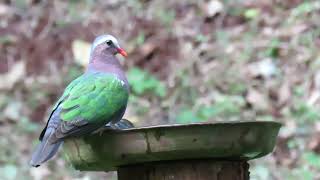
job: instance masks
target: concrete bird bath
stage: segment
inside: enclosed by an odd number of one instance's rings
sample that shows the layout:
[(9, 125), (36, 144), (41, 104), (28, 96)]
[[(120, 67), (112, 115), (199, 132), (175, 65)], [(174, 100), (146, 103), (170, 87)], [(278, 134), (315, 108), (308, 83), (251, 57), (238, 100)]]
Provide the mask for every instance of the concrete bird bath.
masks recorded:
[(244, 122), (225, 122), (201, 124), (175, 125), (154, 126), (148, 127), (134, 128), (123, 130), (107, 130), (100, 134), (95, 134), (79, 138), (71, 138), (65, 141), (64, 150), (69, 160), (75, 169), (83, 171), (118, 171), (118, 178), (121, 180), (137, 179), (141, 180), (154, 179), (158, 180), (177, 179), (203, 180), (212, 179), (242, 180), (249, 179), (249, 173), (247, 161), (252, 159), (261, 157), (271, 152), (275, 145), (277, 135), (281, 125), (280, 123), (268, 121), (248, 121)]

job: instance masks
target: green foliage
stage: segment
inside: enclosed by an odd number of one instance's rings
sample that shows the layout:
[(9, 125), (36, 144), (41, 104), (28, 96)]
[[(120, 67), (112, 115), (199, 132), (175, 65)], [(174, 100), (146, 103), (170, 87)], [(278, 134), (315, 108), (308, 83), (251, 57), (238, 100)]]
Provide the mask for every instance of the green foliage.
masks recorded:
[(139, 46), (143, 44), (145, 41), (145, 34), (142, 30), (140, 33), (139, 31), (139, 34), (136, 39), (137, 40), (135, 40), (137, 45)]
[(127, 2), (129, 7), (131, 7), (133, 9), (134, 13), (138, 15), (141, 14), (141, 13), (143, 6), (141, 1), (139, 0), (128, 0)]
[[(232, 16), (241, 16), (243, 13), (245, 9), (242, 7), (235, 6), (231, 6), (226, 9), (227, 14), (228, 14)], [(231, 4), (233, 3), (229, 2), (227, 2)]]
[(27, 7), (29, 2), (26, 0), (15, 0), (15, 4), (17, 7), (22, 9)]
[(271, 40), (270, 44), (266, 50), (265, 52), (265, 56), (267, 56), (273, 58), (277, 58), (279, 55), (279, 47), (280, 43), (279, 39), (274, 39), (272, 40)]
[(139, 96), (148, 93), (150, 93), (159, 97), (163, 97), (166, 96), (167, 90), (163, 83), (155, 77), (150, 74), (149, 72), (141, 70), (142, 69), (136, 68), (132, 68), (128, 71), (128, 75), (127, 76), (133, 93)]
[(80, 21), (86, 18), (87, 17), (90, 10), (93, 6), (94, 4), (95, 6), (95, 1), (93, 0), (69, 0), (68, 2), (68, 6), (67, 11), (68, 9), (68, 16), (72, 19), (68, 19), (68, 21), (72, 20), (73, 21)]
[(218, 43), (224, 46), (227, 46), (230, 41), (230, 37), (228, 36), (230, 36), (227, 32), (218, 30), (215, 32), (215, 38), (216, 38)]
[(68, 21), (67, 23), (66, 21), (61, 19), (62, 20), (56, 20), (55, 23), (56, 26), (62, 28), (67, 26), (68, 25)]
[(76, 64), (72, 65), (74, 66), (69, 67), (68, 73), (66, 77), (66, 78), (63, 79), (65, 84), (71, 83), (70, 82), (78, 77), (83, 73), (83, 69), (80, 65)]
[(248, 32), (244, 34), (242, 38), (243, 38), (244, 43), (243, 43), (244, 45), (242, 53), (240, 55), (239, 60), (244, 61), (246, 61), (250, 60), (250, 59), (255, 52), (253, 46), (252, 42), (256, 41), (255, 40), (255, 33), (251, 31), (252, 32)]
[(193, 108), (185, 108), (179, 112), (176, 118), (176, 122), (180, 123), (184, 123), (203, 122), (207, 121), (210, 119), (218, 117), (226, 117), (226, 118), (239, 115), (241, 113), (241, 109), (245, 104), (245, 100), (240, 96), (222, 96), (218, 98), (217, 98), (216, 102), (213, 104), (209, 106), (202, 106), (198, 107), (195, 111), (191, 110)]
[(241, 96), (221, 96), (220, 99), (219, 97), (213, 107), (215, 109), (213, 113), (212, 111), (212, 115), (216, 115), (214, 116), (221, 115), (229, 117), (227, 116), (237, 115), (241, 112), (241, 108), (245, 105), (245, 101), (243, 97)]
[(141, 116), (145, 115), (150, 109), (150, 108), (149, 104), (145, 103), (141, 103), (141, 98), (138, 97), (138, 96), (131, 94), (129, 97), (130, 106), (135, 107), (134, 109), (133, 109), (136, 115)]
[(1, 35), (0, 38), (0, 44), (9, 44), (13, 42), (14, 42), (14, 37), (9, 35)]
[(305, 47), (310, 48), (314, 46), (314, 38), (316, 38), (313, 33), (312, 31), (308, 31), (303, 33), (299, 36), (298, 40), (299, 38), (299, 44), (300, 44)]
[(208, 37), (202, 34), (198, 34), (195, 38), (197, 42), (203, 43), (208, 41), (210, 39)]
[(320, 9), (320, 3), (318, 2), (312, 2), (306, 1), (302, 3), (292, 10), (292, 15), (297, 17), (305, 14), (309, 13), (318, 9)]
[(168, 26), (171, 25), (174, 20), (176, 15), (175, 16), (175, 11), (171, 10), (165, 10), (161, 9), (157, 11), (156, 15), (160, 20), (163, 24)]
[(305, 93), (305, 91), (303, 87), (301, 86), (295, 86), (293, 89), (293, 94), (298, 97), (302, 97)]
[[(16, 157), (11, 154), (15, 154), (14, 153), (12, 150), (10, 146), (12, 143), (13, 142), (9, 140), (11, 139), (5, 138), (1, 138), (0, 141), (1, 148), (0, 149), (0, 162), (4, 162), (6, 163), (10, 162), (14, 162)], [(1, 170), (0, 173), (1, 175)]]
[(304, 21), (304, 19), (310, 15), (311, 13), (315, 12), (320, 9), (320, 2), (318, 1), (304, 1), (296, 7), (292, 9), (289, 17), (287, 22), (288, 24), (295, 23), (295, 21), (299, 20), (300, 19)]
[(303, 166), (294, 169), (290, 171), (290, 173), (288, 179), (293, 180), (314, 180), (314, 176), (313, 172), (310, 171), (306, 165), (301, 165)]
[(302, 123), (310, 121), (312, 122), (316, 121), (320, 119), (320, 114), (319, 110), (314, 107), (310, 106), (311, 105), (305, 104), (307, 103), (303, 101), (301, 102), (299, 101), (294, 104), (295, 105), (292, 111), (292, 115), (295, 117)]
[(307, 164), (308, 165), (316, 169), (318, 170), (316, 171), (320, 171), (320, 155), (317, 154), (313, 152), (305, 152), (302, 157), (302, 158)]
[(270, 115), (260, 115), (256, 117), (256, 120), (260, 121), (258, 120), (265, 121), (277, 121), (274, 116)]
[(201, 119), (191, 110), (186, 108), (186, 109), (183, 110), (177, 115), (176, 120), (177, 123), (185, 124), (189, 123), (193, 123), (202, 121), (202, 119)]
[[(287, 143), (288, 148), (291, 149), (299, 148), (299, 142), (295, 139), (290, 139)], [(287, 129), (283, 129), (281, 130), (285, 130)]]
[(312, 71), (318, 71), (316, 70), (320, 69), (320, 56), (318, 56), (318, 57), (314, 59), (310, 62), (310, 66), (309, 66)]
[(291, 175), (289, 179), (294, 179), (301, 180), (299, 179), (310, 180), (314, 180), (315, 178), (315, 174), (320, 171), (320, 156), (314, 152), (308, 151), (309, 152), (304, 152), (302, 155), (302, 163), (297, 167), (292, 170), (290, 174)]
[(245, 10), (244, 15), (245, 18), (249, 19), (253, 19), (259, 16), (260, 12), (259, 9), (254, 8), (250, 8), (250, 9)]
[[(49, 172), (52, 179), (102, 179), (98, 174), (96, 178), (91, 174), (74, 174), (74, 169), (60, 168), (60, 161), (54, 166), (55, 161), (50, 162), (44, 173), (34, 173), (25, 162), (32, 146), (26, 152), (25, 141), (36, 143), (42, 123), (29, 121), (35, 114), (38, 118), (40, 114), (36, 112), (40, 105), (47, 109), (47, 114), (52, 108), (49, 104), (55, 96), (59, 96), (67, 84), (83, 73), (83, 66), (78, 62), (68, 66), (68, 73), (62, 69), (57, 72), (50, 70), (50, 64), (56, 64), (57, 56), (73, 60), (68, 49), (47, 54), (46, 61), (50, 61), (39, 74), (28, 71), (37, 68), (37, 57), (43, 57), (42, 41), (34, 41), (32, 49), (24, 48), (25, 38), (19, 36), (27, 29), (30, 35), (29, 39), (36, 39), (39, 29), (43, 37), (57, 37), (56, 41), (45, 41), (47, 47), (55, 47), (71, 34), (73, 39), (80, 35), (87, 40), (95, 34), (117, 32), (117, 39), (122, 41), (121, 45), (133, 52), (146, 42), (146, 37), (160, 40), (169, 36), (177, 40), (178, 47), (176, 54), (168, 59), (178, 59), (171, 64), (181, 64), (170, 73), (170, 77), (175, 77), (169, 94), (165, 84), (143, 69), (131, 68), (131, 64), (127, 64), (129, 68), (128, 77), (131, 85), (130, 108), (130, 118), (141, 121), (137, 124), (148, 125), (151, 117), (153, 123), (166, 123), (165, 117), (175, 118), (174, 122), (185, 123), (202, 122), (212, 120), (242, 120), (243, 116), (258, 120), (272, 120), (283, 122), (280, 136), (289, 137), (282, 139), (289, 149), (279, 146), (278, 150), (293, 151), (293, 156), (283, 158), (282, 152), (275, 157), (281, 162), (275, 162), (273, 157), (259, 159), (251, 168), (251, 180), (278, 179), (298, 180), (302, 179), (311, 180), (319, 178), (319, 154), (306, 150), (310, 139), (317, 133), (314, 125), (320, 118), (319, 101), (315, 101), (313, 106), (307, 103), (313, 90), (311, 86), (317, 81), (317, 75), (320, 68), (320, 57), (318, 48), (320, 33), (319, 20), (320, 0), (303, 0), (293, 5), (291, 1), (281, 1), (266, 8), (264, 3), (236, 0), (222, 0), (223, 8), (221, 15), (213, 18), (206, 18), (205, 6), (211, 1), (178, 2), (152, 1), (135, 0), (103, 2), (104, 6), (94, 0), (83, 0), (59, 1), (53, 6), (47, 7), (41, 2), (32, 4), (30, 0), (17, 0), (5, 5), (4, 12), (15, 8), (19, 13), (4, 13), (1, 22), (9, 31), (0, 36), (0, 44), (5, 62), (1, 68), (1, 77), (7, 77), (6, 66), (11, 69), (16, 60), (28, 61), (25, 76), (9, 90), (4, 90), (0, 96), (0, 116), (1, 132), (5, 138), (0, 138), (0, 179), (46, 179), (42, 176)], [(253, 77), (249, 65), (264, 59), (281, 60), (276, 66), (276, 76), (268, 78)], [(260, 103), (245, 106), (247, 88), (260, 89), (268, 103), (268, 108), (256, 110)], [(13, 101), (17, 101), (22, 105), (12, 106), (14, 118), (9, 118), (3, 113)], [(284, 92), (278, 87), (285, 83), (289, 83), (289, 93)], [(171, 56), (171, 46), (158, 53)], [(294, 162), (294, 166), (285, 167), (283, 161)], [(207, 53), (203, 56), (198, 56), (197, 52), (203, 49)], [(38, 24), (38, 28), (28, 29), (29, 24)], [(84, 60), (82, 65), (87, 65), (87, 57), (80, 53)], [(286, 101), (281, 103), (283, 94), (288, 96)], [(22, 20), (17, 30), (17, 18)], [(28, 59), (31, 52), (35, 59)], [(49, 23), (41, 22), (48, 19), (50, 14)], [(73, 34), (75, 28), (81, 32)], [(10, 29), (15, 29), (16, 33), (11, 33)], [(53, 75), (57, 78), (45, 79)], [(37, 13), (28, 10), (37, 9)], [(99, 28), (108, 26), (108, 30)], [(128, 45), (127, 39), (133, 40)], [(51, 172), (58, 169), (60, 173)], [(128, 34), (126, 30), (134, 30)], [(162, 25), (154, 28), (155, 24)], [(199, 57), (200, 61), (193, 62)], [(81, 52), (83, 48), (76, 48)], [(68, 162), (64, 166), (71, 166)], [(48, 82), (53, 84), (48, 87)], [(118, 28), (122, 24), (124, 28)], [(191, 47), (192, 51), (186, 49)]]
[(26, 117), (22, 117), (21, 116), (20, 121), (17, 125), (20, 130), (24, 133), (31, 133), (37, 131), (40, 127), (38, 123), (33, 123), (35, 122), (29, 121)]
[(11, 99), (7, 96), (3, 95), (0, 95), (0, 110), (1, 110), (9, 103)]
[(244, 82), (234, 81), (236, 82), (230, 82), (228, 91), (229, 93), (234, 95), (239, 94), (243, 94), (247, 89), (246, 84), (242, 83)]

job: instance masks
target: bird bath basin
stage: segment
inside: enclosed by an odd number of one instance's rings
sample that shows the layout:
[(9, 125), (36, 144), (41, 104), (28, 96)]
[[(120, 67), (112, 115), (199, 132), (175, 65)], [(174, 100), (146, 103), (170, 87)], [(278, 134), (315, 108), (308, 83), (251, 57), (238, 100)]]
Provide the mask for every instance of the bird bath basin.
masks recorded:
[(280, 123), (268, 121), (246, 121), (244, 122), (234, 122), (202, 123), (183, 125), (168, 125), (134, 128), (123, 130), (107, 130), (100, 134), (94, 134), (79, 138), (71, 138), (65, 141), (64, 150), (68, 159), (77, 170), (92, 171), (110, 171), (117, 170), (117, 167), (150, 162), (177, 160), (196, 159), (202, 159), (241, 160), (245, 161), (263, 156), (271, 152), (275, 145), (277, 135), (281, 126)]

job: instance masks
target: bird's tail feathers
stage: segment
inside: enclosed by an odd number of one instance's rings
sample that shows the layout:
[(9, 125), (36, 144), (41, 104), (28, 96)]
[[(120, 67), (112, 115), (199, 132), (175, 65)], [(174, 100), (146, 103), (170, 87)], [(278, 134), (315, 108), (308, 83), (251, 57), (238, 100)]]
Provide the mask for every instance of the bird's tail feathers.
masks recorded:
[(30, 165), (34, 167), (39, 167), (40, 165), (48, 160), (54, 156), (57, 152), (59, 148), (63, 141), (58, 141), (54, 143), (49, 142), (51, 136), (53, 132), (46, 132), (46, 134), (40, 143), (36, 148), (34, 152), (30, 161)]

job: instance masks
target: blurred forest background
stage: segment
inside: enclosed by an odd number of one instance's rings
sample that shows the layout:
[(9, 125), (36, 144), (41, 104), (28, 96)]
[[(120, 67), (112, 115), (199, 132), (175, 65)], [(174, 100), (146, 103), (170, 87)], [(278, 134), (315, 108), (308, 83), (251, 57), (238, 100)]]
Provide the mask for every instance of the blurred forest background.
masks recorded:
[(22, 179), (26, 180), (55, 179), (68, 180), (117, 179), (116, 173), (92, 172), (80, 172), (73, 170), (69, 163), (64, 160), (62, 150), (55, 159), (36, 169), (28, 166), (31, 151), (35, 147), (39, 133), (44, 126), (52, 106), (69, 82), (82, 73), (88, 60), (87, 50), (95, 36), (104, 33), (114, 34), (119, 40), (121, 46), (130, 54), (125, 60), (119, 57), (124, 65), (132, 87), (132, 94), (125, 117), (134, 122), (137, 126), (214, 121), (255, 120), (273, 120), (283, 123), (275, 151), (272, 155), (251, 162), (251, 180), (302, 180), (320, 179), (320, 5), (320, 1), (286, 0), (211, 0), (207, 1), (177, 0), (164, 1), (160, 0), (84, 0), (80, 1), (2, 0), (0, 6), (0, 179), (7, 180)]

